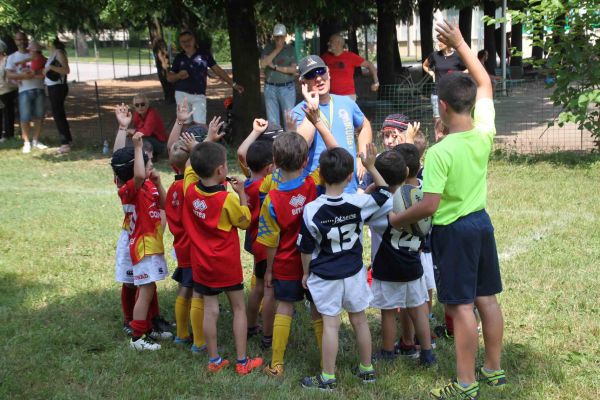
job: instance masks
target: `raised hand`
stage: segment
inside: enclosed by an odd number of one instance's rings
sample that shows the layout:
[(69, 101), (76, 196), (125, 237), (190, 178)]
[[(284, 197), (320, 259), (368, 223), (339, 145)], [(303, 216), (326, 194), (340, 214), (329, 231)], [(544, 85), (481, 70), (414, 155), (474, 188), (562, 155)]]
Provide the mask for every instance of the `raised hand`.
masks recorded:
[(302, 107), (307, 119), (315, 126), (320, 120), (320, 111), (318, 107), (318, 105), (315, 109), (312, 105), (308, 104)]
[(144, 135), (143, 133), (138, 131), (137, 133), (136, 131), (132, 137), (132, 141), (134, 145), (134, 147), (142, 147), (143, 145), (143, 141), (142, 139)]
[(368, 169), (373, 168), (375, 164), (375, 162), (377, 155), (377, 150), (374, 143), (367, 143), (366, 148), (366, 152), (364, 153), (360, 152), (360, 159), (363, 165)]
[(183, 123), (184, 123), (190, 120), (191, 116), (193, 115), (194, 109), (189, 110), (189, 105), (187, 96), (185, 96), (183, 102), (177, 105), (177, 111), (176, 118), (178, 122)]
[(415, 137), (416, 137), (420, 129), (420, 122), (414, 122), (414, 124), (412, 123), (408, 123), (408, 125), (406, 133), (406, 142), (409, 143), (414, 144)]
[(183, 146), (188, 152), (189, 153), (193, 150), (194, 146), (198, 143), (195, 138), (191, 133), (187, 132), (183, 132), (180, 137), (179, 141), (181, 142)]
[(285, 129), (289, 131), (292, 130), (296, 130), (298, 124), (297, 123), (297, 119), (294, 114), (292, 110), (286, 110), (284, 114), (285, 118)]
[(319, 98), (318, 91), (315, 90), (311, 91), (308, 90), (308, 86), (305, 82), (303, 85), (302, 83), (302, 93), (304, 98), (306, 102), (309, 107), (317, 108), (318, 110), (319, 104)]
[(253, 132), (261, 134), (265, 132), (268, 126), (268, 122), (264, 119), (260, 118), (256, 118), (253, 122)]
[(127, 128), (130, 124), (132, 119), (132, 115), (128, 107), (128, 106), (123, 103), (120, 104), (122, 105), (117, 105), (115, 109), (115, 115), (118, 122), (120, 128)]
[(205, 141), (209, 141), (216, 142), (222, 138), (225, 134), (225, 132), (220, 133), (221, 128), (224, 123), (219, 116), (213, 117), (208, 126), (208, 132)]
[(445, 20), (436, 23), (435, 30), (437, 32), (437, 36), (438, 40), (450, 47), (456, 49), (465, 42), (459, 28), (455, 23), (451, 23)]

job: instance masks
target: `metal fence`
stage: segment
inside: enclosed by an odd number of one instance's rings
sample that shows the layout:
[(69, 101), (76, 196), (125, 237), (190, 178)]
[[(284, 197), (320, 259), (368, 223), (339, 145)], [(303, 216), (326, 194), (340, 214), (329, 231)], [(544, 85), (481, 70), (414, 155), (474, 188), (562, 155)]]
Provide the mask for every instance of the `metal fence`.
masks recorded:
[[(494, 99), (496, 115), (496, 148), (519, 153), (534, 153), (577, 150), (588, 151), (597, 148), (589, 131), (580, 129), (574, 124), (565, 124), (562, 128), (556, 124), (549, 126), (552, 121), (556, 121), (561, 108), (553, 105), (550, 99), (552, 89), (546, 87), (542, 78), (511, 80), (506, 82), (507, 91), (503, 93), (501, 81), (495, 81), (495, 95)], [(397, 76), (395, 84), (382, 86), (378, 93), (370, 92), (368, 87), (371, 80), (360, 77), (357, 82), (358, 103), (372, 123), (374, 132), (378, 132), (385, 117), (393, 113), (401, 113), (407, 115), (410, 119), (421, 122), (421, 126), (430, 143), (434, 141), (432, 105), (430, 98), (434, 83), (421, 77), (420, 71), (415, 71), (410, 75), (406, 72)]]

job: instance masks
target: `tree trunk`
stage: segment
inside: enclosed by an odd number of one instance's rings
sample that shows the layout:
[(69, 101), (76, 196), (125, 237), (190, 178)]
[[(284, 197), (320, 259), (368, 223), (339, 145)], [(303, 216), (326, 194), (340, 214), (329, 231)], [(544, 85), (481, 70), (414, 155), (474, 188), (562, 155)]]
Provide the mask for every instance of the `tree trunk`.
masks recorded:
[(434, 50), (433, 45), (433, 21), (434, 5), (433, 0), (419, 0), (418, 4), (420, 21), (421, 53), (421, 61), (424, 62)]
[(467, 45), (471, 48), (472, 26), (472, 14), (473, 8), (471, 6), (460, 9), (459, 14), (459, 28), (462, 34), (464, 40)]
[(393, 36), (392, 38), (393, 44), (392, 44), (394, 72), (399, 73), (402, 67), (402, 63), (400, 54), (399, 50), (397, 34), (396, 23), (396, 19), (394, 19), (393, 24)]
[[(350, 25), (348, 28), (348, 38), (347, 42), (348, 50), (354, 53), (359, 54), (358, 43), (356, 29), (354, 25)], [(356, 67), (354, 73), (355, 76), (360, 76), (361, 74), (361, 69), (360, 67)]]
[(77, 44), (76, 49), (77, 55), (81, 57), (85, 57), (89, 56), (89, 49), (87, 45), (86, 38), (85, 34), (81, 33), (78, 29), (76, 32), (76, 36)]
[(512, 55), (510, 63), (511, 66), (522, 66), (522, 53), (523, 49), (522, 36), (522, 23), (517, 23), (512, 25), (511, 30), (511, 42), (512, 48), (518, 52), (518, 55)]
[(158, 77), (162, 87), (165, 102), (169, 104), (175, 103), (174, 91), (174, 87), (171, 83), (167, 81), (167, 72), (170, 66), (169, 56), (167, 46), (162, 36), (162, 28), (160, 22), (156, 16), (147, 16), (146, 20), (148, 28), (150, 40), (155, 62)]
[[(489, 25), (485, 25), (484, 30), (484, 47), (488, 52), (488, 58), (485, 65), (487, 71), (491, 74), (495, 74), (496, 64), (496, 48), (495, 31), (495, 27), (494, 23)], [(484, 14), (492, 18), (495, 18), (495, 12), (496, 6), (494, 2), (490, 0), (484, 0)]]
[(398, 48), (395, 32), (395, 20), (394, 16), (390, 11), (391, 7), (390, 0), (377, 0), (377, 61), (379, 81), (382, 85), (394, 84), (395, 78), (395, 52), (394, 47)]
[(260, 88), (259, 53), (256, 41), (256, 25), (253, 0), (226, 0), (226, 16), (231, 49), (232, 71), (235, 81), (243, 86), (246, 91), (241, 95), (234, 91), (234, 101), (233, 114), (234, 120), (232, 137), (225, 139), (230, 143), (236, 145), (243, 140), (251, 128), (253, 119), (260, 115), (263, 108)]
[(334, 18), (325, 18), (318, 24), (319, 30), (319, 48), (317, 54), (319, 55), (324, 53), (328, 51), (328, 43), (330, 36), (335, 33), (339, 33), (342, 29), (341, 25), (339, 20)]
[(544, 50), (543, 46), (544, 36), (543, 27), (539, 28), (536, 28), (540, 30), (533, 29), (533, 36), (537, 35), (540, 42), (541, 46), (536, 45), (532, 46), (532, 58), (535, 60), (540, 60), (543, 58)]

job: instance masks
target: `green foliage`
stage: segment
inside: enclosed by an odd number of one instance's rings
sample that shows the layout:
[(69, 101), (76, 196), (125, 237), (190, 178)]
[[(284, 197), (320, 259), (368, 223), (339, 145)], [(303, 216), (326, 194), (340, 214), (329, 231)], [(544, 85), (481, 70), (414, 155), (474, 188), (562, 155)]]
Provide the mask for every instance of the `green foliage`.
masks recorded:
[(546, 81), (554, 90), (551, 98), (555, 104), (563, 108), (556, 122), (561, 126), (568, 122), (578, 124), (578, 128), (589, 130), (595, 137), (600, 138), (600, 69), (597, 65), (600, 60), (600, 38), (598, 28), (600, 24), (600, 15), (597, 0), (528, 0), (528, 6), (522, 11), (510, 11), (513, 21), (522, 22), (531, 29), (535, 45), (542, 47), (548, 56), (546, 60), (540, 60), (538, 67), (545, 69), (551, 78)]

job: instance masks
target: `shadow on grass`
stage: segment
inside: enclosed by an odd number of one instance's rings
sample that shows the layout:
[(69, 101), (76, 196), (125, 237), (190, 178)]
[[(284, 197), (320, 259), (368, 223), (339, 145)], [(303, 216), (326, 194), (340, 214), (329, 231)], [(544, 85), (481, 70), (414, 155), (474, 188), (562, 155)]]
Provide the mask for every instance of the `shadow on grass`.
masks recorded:
[(589, 168), (594, 164), (600, 162), (600, 153), (594, 152), (569, 151), (561, 152), (526, 154), (520, 154), (499, 149), (496, 149), (492, 156), (492, 160), (499, 160), (517, 164), (533, 165), (540, 163), (549, 163), (553, 165), (572, 168), (577, 167)]

